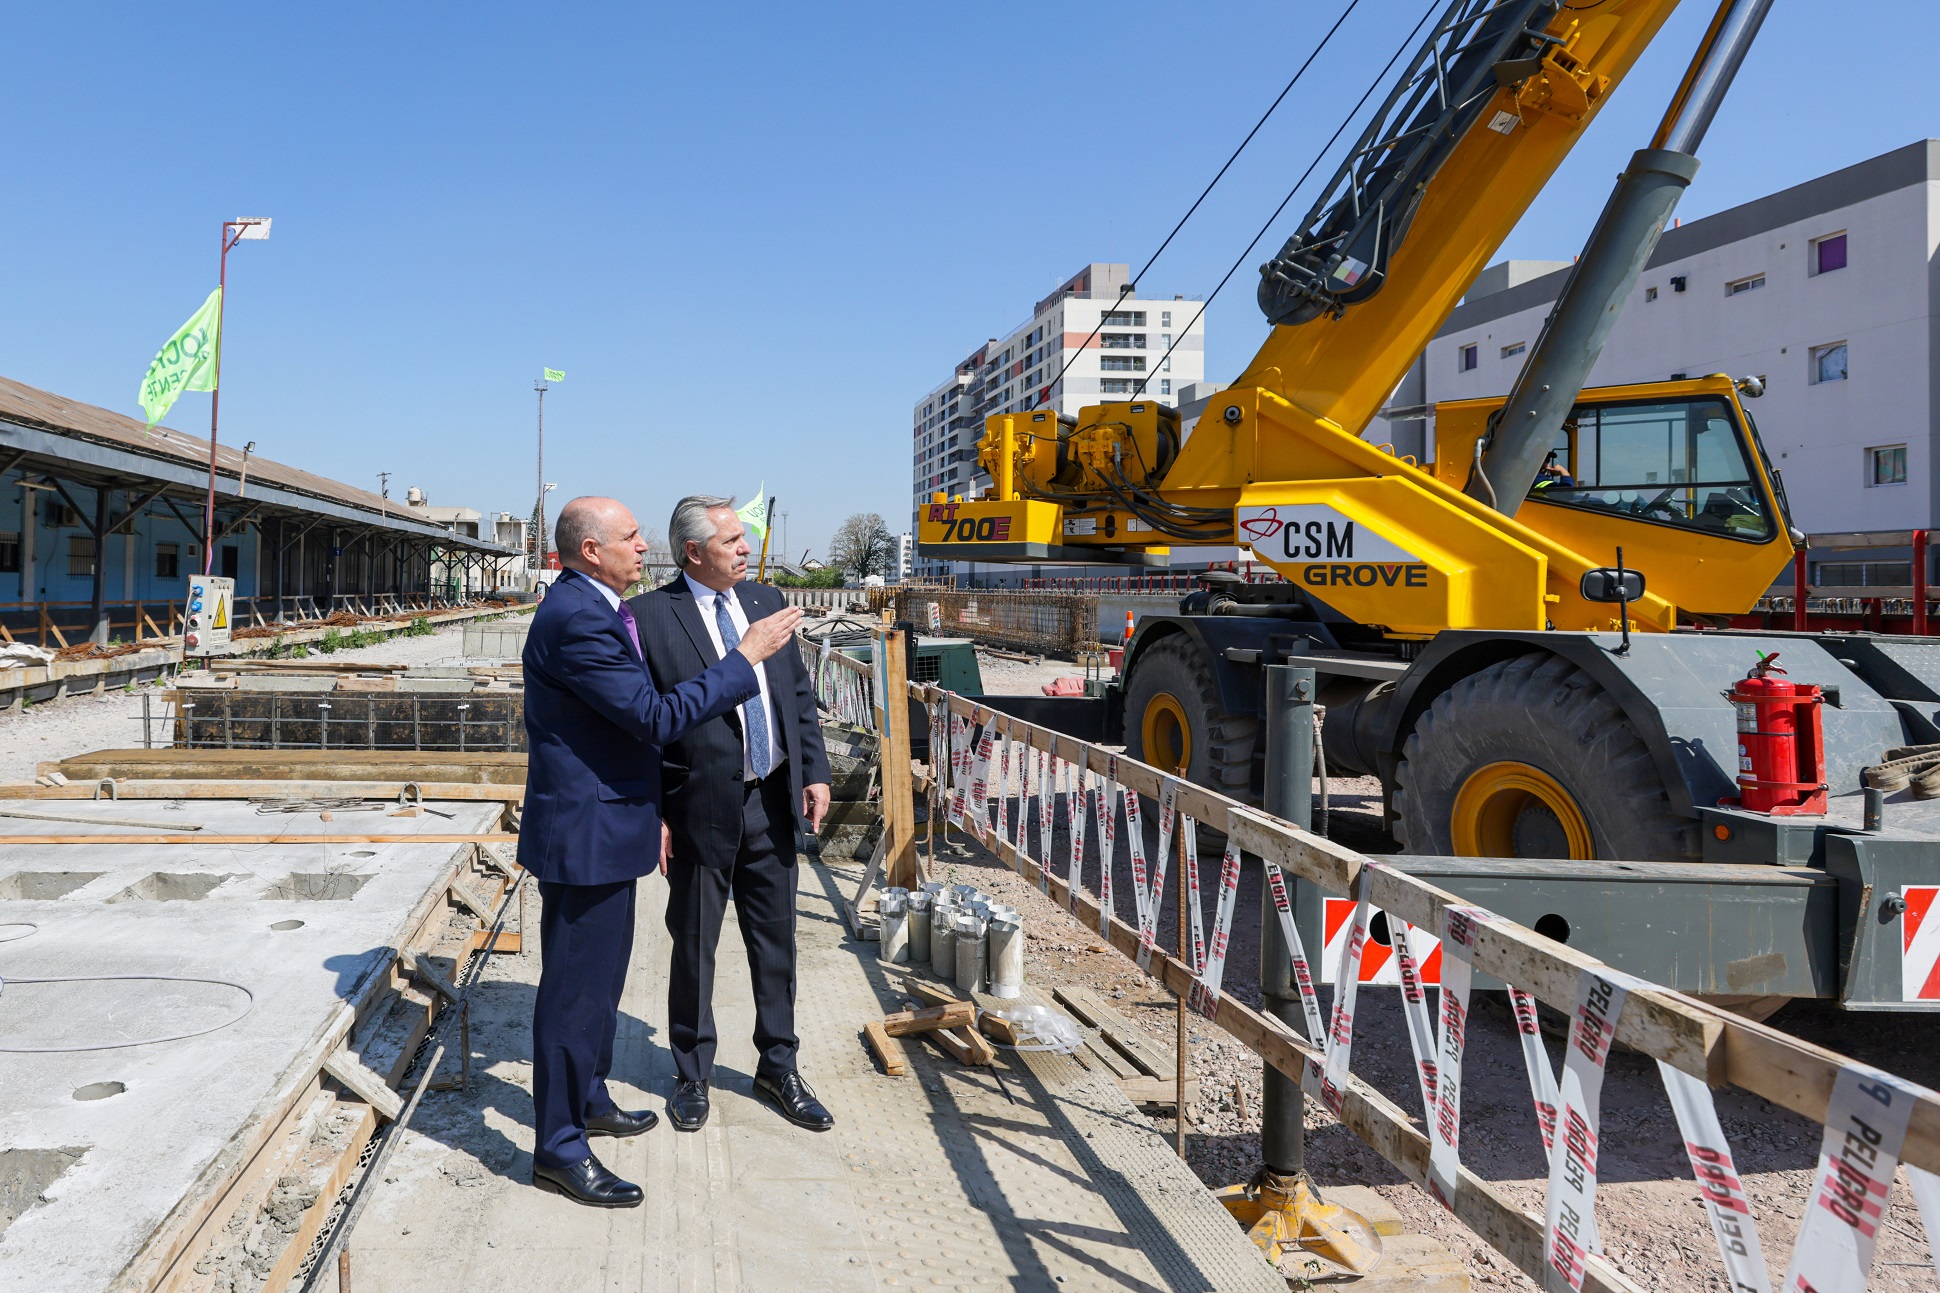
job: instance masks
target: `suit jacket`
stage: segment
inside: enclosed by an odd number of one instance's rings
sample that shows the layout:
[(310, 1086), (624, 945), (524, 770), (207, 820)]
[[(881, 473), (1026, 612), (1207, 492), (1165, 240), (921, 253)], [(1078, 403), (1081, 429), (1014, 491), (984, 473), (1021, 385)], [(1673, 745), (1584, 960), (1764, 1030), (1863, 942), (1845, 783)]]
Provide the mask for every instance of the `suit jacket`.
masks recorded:
[(586, 578), (570, 575), (557, 582), (535, 611), (524, 649), (524, 715), (530, 748), (526, 790), (517, 860), (543, 882), (594, 886), (639, 878), (659, 866), (663, 748), (697, 726), (729, 711), (759, 690), (752, 664), (738, 651), (663, 692), (656, 689), (614, 609)]
[[(665, 816), (673, 834), (676, 853), (710, 867), (725, 868), (733, 864), (742, 840), (744, 762), (741, 715), (738, 710), (699, 724), (664, 748)], [(669, 583), (633, 599), (648, 668), (655, 685), (668, 690), (714, 666), (716, 651), (686, 578), (679, 574)], [(830, 770), (821, 733), (812, 682), (796, 647), (792, 642), (765, 662), (766, 679), (798, 830), (803, 786), (830, 781)], [(735, 591), (750, 623), (781, 610), (785, 603), (778, 589), (745, 581)]]

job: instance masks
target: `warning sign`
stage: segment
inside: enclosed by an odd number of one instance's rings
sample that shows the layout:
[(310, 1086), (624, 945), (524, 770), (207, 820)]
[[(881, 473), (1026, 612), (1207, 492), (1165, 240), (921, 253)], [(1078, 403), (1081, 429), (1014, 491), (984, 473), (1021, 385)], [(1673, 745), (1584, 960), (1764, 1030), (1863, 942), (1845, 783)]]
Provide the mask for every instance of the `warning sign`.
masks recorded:
[(216, 630), (224, 630), (230, 627), (227, 607), (229, 598), (226, 594), (218, 592), (213, 621), (211, 627)]
[(1905, 886), (1901, 894), (1907, 906), (1902, 916), (1902, 1000), (1907, 1001), (1940, 1001), (1940, 911), (1935, 910), (1936, 896), (1940, 896), (1940, 886)]
[[(1400, 964), (1394, 953), (1393, 940), (1404, 925), (1398, 920), (1391, 921), (1384, 913), (1377, 913), (1371, 922), (1370, 936), (1362, 954), (1359, 982), (1363, 984), (1400, 986)], [(1348, 941), (1354, 903), (1351, 899), (1328, 897), (1323, 899), (1324, 948), (1320, 967), (1322, 983), (1335, 983)], [(1439, 939), (1421, 929), (1409, 929), (1408, 946), (1414, 957), (1424, 986), (1440, 986), (1442, 955)]]

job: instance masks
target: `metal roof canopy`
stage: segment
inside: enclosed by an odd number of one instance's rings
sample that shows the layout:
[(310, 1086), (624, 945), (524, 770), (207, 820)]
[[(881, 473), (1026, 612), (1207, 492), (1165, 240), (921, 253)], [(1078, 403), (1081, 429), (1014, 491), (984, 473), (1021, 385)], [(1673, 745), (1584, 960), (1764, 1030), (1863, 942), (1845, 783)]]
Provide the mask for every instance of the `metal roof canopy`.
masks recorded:
[[(209, 442), (160, 425), (151, 432), (141, 421), (0, 377), (0, 469), (57, 470), (57, 474), (93, 485), (126, 486), (132, 477), (184, 490), (200, 507), (207, 487)], [(483, 554), (519, 556), (524, 550), (459, 534), (415, 517), (405, 509), (376, 494), (251, 454), (247, 461), (247, 486), (258, 492), (242, 495), (244, 456), (237, 450), (222, 445), (215, 451), (218, 500), (248, 508), (300, 514), (356, 525), (387, 529)]]

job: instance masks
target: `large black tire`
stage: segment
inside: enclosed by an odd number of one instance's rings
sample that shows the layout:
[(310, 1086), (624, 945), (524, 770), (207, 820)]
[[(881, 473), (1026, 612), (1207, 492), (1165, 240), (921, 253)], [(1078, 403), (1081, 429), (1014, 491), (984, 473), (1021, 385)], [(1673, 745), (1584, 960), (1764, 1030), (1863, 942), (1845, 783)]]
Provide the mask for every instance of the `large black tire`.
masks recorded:
[(1146, 713), (1154, 705), (1176, 704), (1185, 740), (1187, 780), (1234, 798), (1257, 805), (1259, 796), (1251, 789), (1251, 769), (1260, 726), (1257, 713), (1233, 713), (1223, 709), (1211, 667), (1192, 637), (1177, 632), (1153, 644), (1136, 658), (1126, 688), (1124, 708), (1124, 743), (1129, 756), (1171, 772), (1177, 749), (1146, 751)]
[[(1554, 655), (1536, 653), (1501, 662), (1461, 680), (1433, 701), (1405, 743), (1393, 794), (1396, 836), (1406, 853), (1455, 856), (1461, 827), (1455, 822), (1462, 789), (1479, 770), (1507, 764), (1522, 764), (1545, 775), (1572, 799), (1588, 832), (1595, 859), (1629, 861), (1696, 861), (1700, 856), (1697, 823), (1676, 813), (1649, 749), (1612, 697), (1583, 671)], [(1509, 795), (1493, 801), (1504, 806), (1510, 824), (1491, 833), (1509, 839), (1511, 857), (1570, 857), (1568, 826), (1540, 800)], [(1462, 806), (1470, 840), (1478, 834), (1475, 793)], [(1477, 785), (1489, 784), (1491, 773), (1483, 772)]]

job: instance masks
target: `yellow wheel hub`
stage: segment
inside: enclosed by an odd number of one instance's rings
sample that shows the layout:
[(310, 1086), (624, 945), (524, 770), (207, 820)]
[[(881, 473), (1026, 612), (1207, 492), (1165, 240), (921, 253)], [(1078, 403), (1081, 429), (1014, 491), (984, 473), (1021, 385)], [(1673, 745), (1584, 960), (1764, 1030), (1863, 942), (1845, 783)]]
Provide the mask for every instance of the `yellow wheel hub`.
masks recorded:
[(1157, 692), (1150, 700), (1141, 718), (1141, 732), (1144, 760), (1150, 766), (1165, 770), (1183, 770), (1189, 768), (1193, 752), (1190, 726), (1183, 703), (1171, 693)]
[(1457, 856), (1484, 857), (1517, 857), (1516, 826), (1523, 813), (1538, 805), (1549, 810), (1561, 825), (1570, 860), (1589, 860), (1595, 857), (1593, 837), (1588, 822), (1571, 794), (1551, 775), (1531, 765), (1515, 761), (1504, 761), (1485, 765), (1469, 775), (1457, 794), (1451, 816), (1452, 843)]

